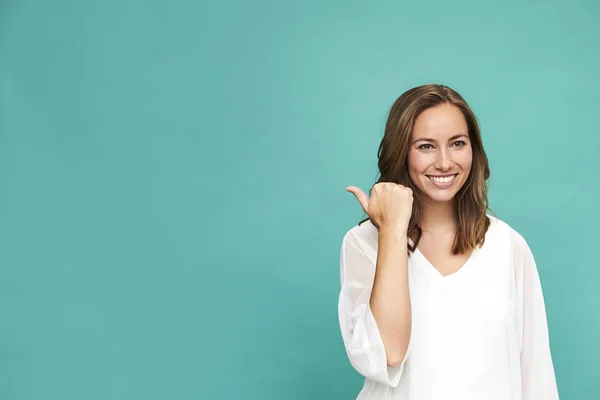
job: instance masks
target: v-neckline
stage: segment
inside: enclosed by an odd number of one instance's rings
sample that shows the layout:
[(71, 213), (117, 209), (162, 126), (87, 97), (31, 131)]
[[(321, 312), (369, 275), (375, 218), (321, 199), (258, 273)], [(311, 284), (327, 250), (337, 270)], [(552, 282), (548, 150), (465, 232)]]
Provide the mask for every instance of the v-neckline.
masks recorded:
[[(425, 272), (434, 278), (442, 281), (447, 282), (465, 273), (466, 270), (468, 270), (474, 259), (478, 256), (479, 252), (479, 248), (475, 248), (470, 255), (467, 260), (463, 263), (461, 267), (454, 272), (447, 275), (443, 275), (427, 258), (419, 249), (420, 248), (416, 247), (413, 253), (417, 259), (416, 261), (418, 265), (421, 265)], [(409, 238), (411, 246), (414, 246), (414, 242)]]

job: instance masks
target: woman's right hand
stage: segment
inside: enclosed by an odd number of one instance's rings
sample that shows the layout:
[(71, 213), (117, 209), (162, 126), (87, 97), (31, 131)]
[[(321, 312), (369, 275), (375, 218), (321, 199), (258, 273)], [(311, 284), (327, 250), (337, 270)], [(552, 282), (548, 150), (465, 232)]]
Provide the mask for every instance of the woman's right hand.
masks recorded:
[(365, 192), (356, 186), (350, 186), (346, 187), (346, 191), (354, 194), (364, 211), (370, 218), (378, 229), (400, 229), (407, 230), (412, 213), (413, 195), (412, 189), (392, 182), (379, 182), (374, 185), (371, 191), (370, 199)]

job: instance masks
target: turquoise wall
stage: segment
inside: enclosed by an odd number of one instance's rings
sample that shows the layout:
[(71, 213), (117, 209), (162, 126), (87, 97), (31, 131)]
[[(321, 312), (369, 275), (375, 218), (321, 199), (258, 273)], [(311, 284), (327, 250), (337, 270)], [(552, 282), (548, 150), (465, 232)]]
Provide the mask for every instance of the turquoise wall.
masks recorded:
[(225, 399), (354, 399), (363, 382), (346, 358), (338, 326), (339, 250), (343, 234), (364, 216), (347, 185), (357, 185), (366, 190), (377, 180), (376, 154), (389, 106), (404, 90), (425, 83), (444, 83), (461, 92), (480, 119), (484, 144), (491, 162), (490, 203), (493, 210), (527, 239), (536, 257), (546, 298), (553, 354), (561, 399), (597, 399), (600, 392), (600, 308), (598, 256), (600, 144), (598, 113), (600, 105), (600, 4), (589, 1), (487, 2), (228, 1), (80, 1), (0, 0), (0, 400)]

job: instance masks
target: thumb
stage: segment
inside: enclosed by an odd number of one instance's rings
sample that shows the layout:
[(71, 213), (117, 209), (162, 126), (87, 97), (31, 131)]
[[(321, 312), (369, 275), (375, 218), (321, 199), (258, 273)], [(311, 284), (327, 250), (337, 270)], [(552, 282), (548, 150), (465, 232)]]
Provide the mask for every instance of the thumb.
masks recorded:
[(348, 186), (345, 190), (355, 195), (355, 196), (359, 202), (365, 213), (368, 215), (368, 208), (369, 198), (365, 192), (361, 189), (355, 186)]

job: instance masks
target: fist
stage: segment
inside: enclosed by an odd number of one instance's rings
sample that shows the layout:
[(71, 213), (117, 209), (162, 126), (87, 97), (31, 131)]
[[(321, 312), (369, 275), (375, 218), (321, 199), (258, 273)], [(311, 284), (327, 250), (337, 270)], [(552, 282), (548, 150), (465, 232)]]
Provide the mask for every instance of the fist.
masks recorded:
[(389, 182), (379, 182), (372, 187), (370, 199), (366, 193), (356, 186), (350, 186), (346, 187), (346, 191), (353, 193), (364, 211), (379, 229), (385, 228), (402, 229), (407, 230), (412, 213), (413, 197), (413, 193), (411, 189), (400, 184)]

